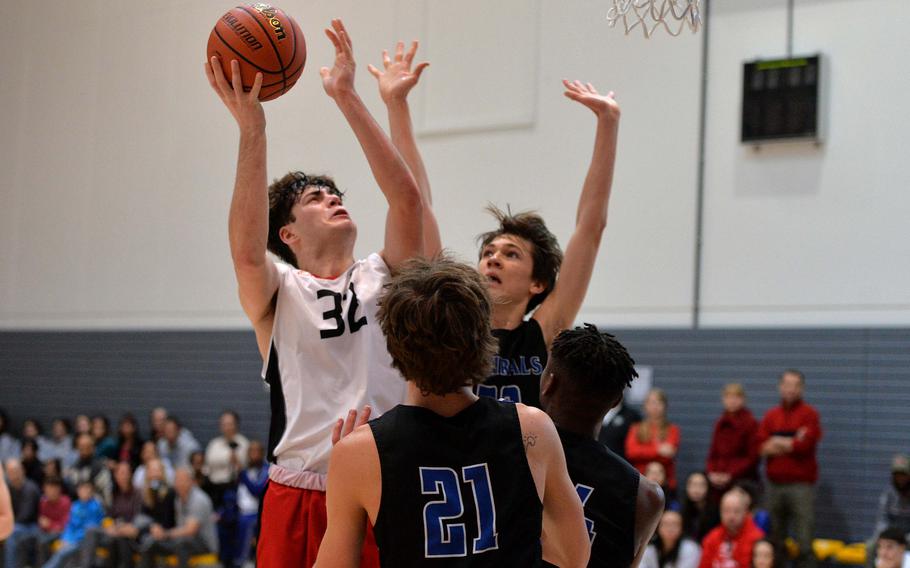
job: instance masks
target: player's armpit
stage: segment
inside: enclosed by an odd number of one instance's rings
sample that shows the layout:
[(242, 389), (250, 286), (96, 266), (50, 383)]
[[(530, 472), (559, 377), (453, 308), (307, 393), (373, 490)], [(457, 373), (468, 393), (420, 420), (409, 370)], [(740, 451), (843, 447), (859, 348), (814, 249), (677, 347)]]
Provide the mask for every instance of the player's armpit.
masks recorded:
[(261, 263), (234, 263), (235, 273), (238, 283), (238, 293), (241, 305), (246, 315), (254, 327), (261, 356), (265, 359), (268, 354), (268, 348), (271, 332), (271, 324), (274, 316), (275, 300), (279, 285), (279, 274), (278, 269), (272, 261), (263, 254)]

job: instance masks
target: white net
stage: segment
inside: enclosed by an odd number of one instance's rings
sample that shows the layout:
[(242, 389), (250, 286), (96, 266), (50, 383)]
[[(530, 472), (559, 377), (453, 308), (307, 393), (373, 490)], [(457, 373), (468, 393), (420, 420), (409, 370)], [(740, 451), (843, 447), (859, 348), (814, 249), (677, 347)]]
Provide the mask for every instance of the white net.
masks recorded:
[(678, 36), (686, 26), (694, 33), (699, 29), (701, 22), (701, 17), (699, 9), (699, 0), (612, 0), (613, 6), (608, 12), (607, 17), (608, 24), (612, 27), (622, 20), (627, 35), (639, 27), (646, 38), (650, 37), (658, 27), (663, 27), (671, 36)]

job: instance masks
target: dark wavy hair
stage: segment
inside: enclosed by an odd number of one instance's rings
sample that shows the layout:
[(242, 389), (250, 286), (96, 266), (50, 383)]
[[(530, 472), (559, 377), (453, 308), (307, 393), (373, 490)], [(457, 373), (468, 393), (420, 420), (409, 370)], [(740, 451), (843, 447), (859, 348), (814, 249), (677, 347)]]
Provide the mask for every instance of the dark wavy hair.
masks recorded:
[(291, 210), (308, 187), (317, 187), (324, 188), (327, 193), (343, 198), (344, 193), (338, 189), (333, 179), (327, 176), (308, 175), (300, 171), (292, 171), (272, 183), (268, 188), (269, 206), (269, 224), (267, 246), (268, 250), (295, 268), (299, 268), (296, 257), (287, 244), (282, 241), (279, 235), (280, 228), (296, 220)]
[(482, 258), (483, 249), (499, 236), (506, 235), (517, 236), (531, 243), (533, 265), (532, 278), (545, 286), (543, 291), (535, 295), (529, 300), (525, 313), (528, 313), (541, 304), (554, 288), (563, 258), (563, 253), (554, 234), (550, 232), (541, 216), (533, 212), (523, 212), (512, 214), (510, 210), (503, 211), (490, 204), (487, 209), (494, 217), (499, 225), (496, 229), (482, 234), (477, 238), (480, 245), (479, 258)]
[(464, 386), (473, 386), (483, 381), (490, 373), (497, 344), (491, 332), (490, 322), (492, 303), (482, 276), (473, 268), (453, 260), (444, 254), (431, 260), (416, 259), (406, 262), (392, 278), (379, 302), (378, 318), (394, 365), (408, 381), (413, 381), (424, 394), (446, 395)]

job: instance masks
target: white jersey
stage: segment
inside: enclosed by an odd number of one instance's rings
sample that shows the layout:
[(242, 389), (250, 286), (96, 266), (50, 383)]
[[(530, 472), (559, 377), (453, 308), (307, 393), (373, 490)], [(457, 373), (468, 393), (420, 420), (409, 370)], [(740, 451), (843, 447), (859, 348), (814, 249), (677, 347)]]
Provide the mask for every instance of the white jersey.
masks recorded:
[(269, 449), (277, 466), (270, 468), (270, 478), (280, 483), (310, 489), (325, 490), (325, 479), (331, 447), (331, 432), (338, 418), (344, 417), (350, 409), (361, 409), (369, 403), (375, 417), (403, 402), (406, 388), (404, 379), (392, 366), (385, 339), (376, 317), (379, 298), (390, 275), (389, 270), (380, 255), (374, 253), (365, 259), (357, 261), (336, 279), (324, 279), (279, 263), (279, 281), (270, 353), (262, 373), (271, 390), (272, 416)]

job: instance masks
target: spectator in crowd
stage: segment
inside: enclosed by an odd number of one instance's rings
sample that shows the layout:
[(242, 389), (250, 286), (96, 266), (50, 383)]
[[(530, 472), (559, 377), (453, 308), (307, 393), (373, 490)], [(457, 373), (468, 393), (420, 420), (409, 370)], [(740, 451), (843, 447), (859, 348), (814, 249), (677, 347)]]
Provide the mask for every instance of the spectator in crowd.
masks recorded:
[(878, 535), (887, 528), (894, 528), (903, 531), (905, 535), (910, 535), (910, 458), (902, 453), (893, 457), (891, 468), (891, 482), (881, 495), (879, 499), (879, 505), (874, 534)]
[(0, 541), (7, 539), (13, 531), (14, 525), (14, 516), (9, 489), (6, 483), (4, 474), (0, 471)]
[(77, 454), (74, 449), (73, 438), (71, 435), (71, 427), (69, 421), (64, 418), (54, 418), (51, 424), (51, 438), (44, 438), (44, 442), (39, 445), (38, 459), (43, 462), (53, 459), (60, 459), (65, 469), (71, 467), (77, 458)]
[(209, 478), (205, 461), (205, 454), (201, 451), (194, 451), (190, 457), (190, 468), (193, 474), (196, 486), (203, 490), (213, 501), (213, 506), (221, 498), (219, 490), (214, 486)]
[(239, 544), (238, 553), (235, 558), (235, 564), (241, 566), (251, 554), (251, 543), (257, 527), (259, 507), (268, 483), (268, 464), (265, 459), (265, 450), (263, 444), (256, 439), (249, 443), (247, 467), (240, 473), (237, 494), (237, 499), (239, 512), (238, 527), (236, 540)]
[(19, 440), (9, 432), (9, 419), (7, 413), (0, 407), (0, 463), (4, 463), (9, 459), (20, 457), (21, 444)]
[(37, 419), (29, 417), (23, 421), (21, 429), (21, 437), (23, 442), (27, 440), (35, 440), (40, 453), (42, 446), (48, 441), (43, 435), (43, 428)]
[(89, 480), (94, 484), (95, 490), (105, 506), (110, 506), (113, 486), (109, 470), (104, 462), (96, 457), (94, 439), (90, 433), (82, 433), (77, 435), (76, 442), (78, 458), (75, 464), (65, 472), (65, 478), (71, 487), (77, 487), (83, 481)]
[(91, 420), (88, 415), (84, 414), (77, 414), (74, 420), (74, 436), (77, 436), (81, 434), (86, 433), (91, 434)]
[(756, 438), (758, 431), (758, 422), (746, 406), (745, 390), (740, 383), (730, 383), (724, 387), (722, 397), (724, 411), (715, 424), (707, 462), (707, 476), (717, 499), (738, 480), (758, 481), (758, 463), (759, 459)]
[(664, 511), (654, 539), (646, 551), (640, 566), (644, 568), (697, 568), (701, 557), (701, 550), (698, 544), (684, 535), (682, 515), (675, 511)]
[(7, 460), (5, 466), (7, 479), (9, 484), (10, 499), (14, 516), (14, 529), (5, 544), (4, 552), (6, 567), (15, 568), (22, 565), (21, 559), (27, 551), (34, 537), (39, 532), (38, 523), (38, 515), (41, 491), (37, 485), (26, 477), (21, 462), (15, 458)]
[(752, 517), (753, 521), (766, 535), (770, 535), (771, 523), (770, 515), (768, 511), (757, 506), (761, 499), (761, 487), (759, 483), (747, 480), (740, 480), (733, 485), (743, 490), (749, 497), (748, 507), (749, 513)]
[(182, 434), (183, 429), (178, 419), (174, 417), (168, 417), (165, 422), (163, 436), (158, 442), (158, 451), (161, 456), (169, 461), (176, 468), (188, 468), (190, 464), (189, 458), (192, 453), (201, 449), (198, 443), (192, 436), (188, 437)]
[(648, 394), (644, 402), (645, 419), (630, 428), (626, 441), (626, 456), (629, 462), (642, 473), (646, 473), (646, 466), (653, 461), (659, 462), (665, 467), (667, 478), (667, 487), (674, 493), (676, 489), (675, 463), (680, 441), (680, 432), (678, 427), (667, 420), (667, 399), (665, 393), (660, 389), (652, 389)]
[(780, 568), (781, 565), (779, 552), (769, 540), (763, 538), (754, 543), (752, 553), (752, 568)]
[(117, 455), (117, 442), (110, 434), (110, 422), (106, 415), (101, 414), (91, 417), (91, 433), (95, 441), (96, 452), (96, 456), (101, 459), (107, 461), (116, 461)]
[(118, 424), (116, 456), (116, 461), (121, 462), (129, 462), (133, 472), (137, 469), (142, 462), (141, 458), (141, 454), (143, 443), (139, 433), (139, 426), (136, 418), (132, 413), (127, 413), (121, 416)]
[(169, 414), (166, 409), (162, 407), (156, 407), (149, 413), (149, 425), (150, 439), (156, 442), (156, 443), (164, 437), (164, 426)]
[(207, 495), (195, 485), (193, 473), (185, 468), (178, 468), (175, 474), (175, 487), (177, 499), (175, 503), (176, 517), (175, 528), (165, 529), (157, 525), (152, 525), (149, 534), (144, 537), (140, 546), (141, 568), (150, 568), (153, 564), (155, 556), (176, 554), (179, 568), (188, 568), (191, 556), (206, 553), (217, 552), (217, 541), (213, 519), (213, 510), (211, 501)]
[(156, 524), (162, 529), (169, 529), (174, 527), (175, 517), (175, 493), (166, 478), (163, 462), (157, 459), (152, 459), (146, 465), (147, 469), (142, 488), (142, 509), (140, 518), (137, 523), (141, 530), (149, 529)]
[(764, 537), (763, 531), (755, 525), (748, 511), (749, 495), (741, 488), (735, 487), (724, 494), (721, 500), (721, 525), (709, 532), (702, 543), (702, 555), (699, 568), (748, 568), (751, 564), (754, 543)]
[(700, 543), (708, 533), (720, 523), (720, 518), (717, 506), (709, 496), (709, 481), (704, 472), (693, 472), (686, 479), (685, 492), (681, 501), (681, 508), (683, 523), (683, 534), (696, 542)]
[[(43, 568), (58, 568), (66, 566), (78, 557), (82, 542), (88, 530), (101, 524), (104, 517), (104, 509), (102, 504), (95, 496), (95, 487), (91, 479), (85, 479), (79, 482), (77, 489), (78, 500), (72, 504), (68, 521), (60, 538), (61, 545), (50, 559), (44, 564)], [(80, 565), (86, 565), (86, 561), (80, 561)]]
[(69, 519), (71, 503), (69, 496), (65, 494), (62, 480), (58, 477), (47, 477), (43, 486), (44, 492), (40, 501), (38, 523), (40, 531), (34, 538), (38, 566), (43, 565), (51, 555), (51, 547), (54, 541), (60, 537)]
[(159, 455), (157, 447), (154, 441), (148, 440), (143, 443), (140, 455), (141, 463), (136, 469), (133, 475), (133, 486), (138, 487), (144, 487), (147, 467), (149, 462), (153, 460), (159, 460), (161, 463), (168, 486), (172, 486), (174, 478), (174, 470), (170, 461), (163, 458)]
[(660, 486), (665, 496), (664, 506), (665, 510), (679, 510), (679, 504), (675, 497), (675, 493), (670, 490), (667, 483), (667, 478), (666, 471), (662, 463), (655, 461), (647, 464), (645, 468), (644, 478)]
[[(44, 465), (38, 458), (38, 443), (33, 439), (27, 439), (22, 444), (20, 454), (20, 461), (25, 471), (26, 476), (34, 482), (37, 486), (41, 487), (45, 478)], [(59, 463), (59, 459), (55, 460)]]
[(758, 439), (761, 455), (766, 458), (766, 472), (768, 479), (768, 506), (771, 517), (772, 534), (771, 539), (778, 548), (782, 546), (789, 529), (800, 548), (796, 562), (797, 568), (815, 568), (816, 560), (812, 547), (814, 532), (814, 485), (818, 478), (818, 467), (816, 459), (816, 447), (822, 435), (818, 412), (802, 400), (805, 380), (804, 376), (799, 370), (789, 369), (782, 373), (779, 380), (780, 404), (767, 412), (760, 426)]
[(901, 529), (894, 527), (889, 527), (882, 531), (879, 536), (877, 542), (877, 549), (875, 563), (875, 568), (901, 568), (905, 560), (905, 555), (907, 551), (907, 539), (906, 534)]
[(610, 410), (604, 418), (603, 423), (599, 437), (599, 441), (621, 457), (626, 458), (625, 447), (625, 442), (629, 431), (632, 425), (641, 421), (642, 417), (641, 413), (627, 404), (623, 399), (620, 404)]
[(209, 480), (220, 492), (236, 485), (237, 479), (240, 472), (246, 465), (249, 442), (247, 438), (239, 433), (239, 417), (236, 412), (228, 410), (221, 414), (219, 422), (221, 435), (211, 440), (208, 445), (205, 452), (205, 463)]
[(132, 472), (128, 462), (118, 462), (113, 473), (115, 482), (112, 504), (107, 515), (112, 521), (108, 526), (89, 529), (82, 544), (82, 558), (87, 560), (87, 566), (94, 566), (97, 548), (103, 547), (108, 550), (107, 565), (118, 568), (131, 568), (133, 552), (132, 544), (138, 536), (139, 532), (135, 522), (142, 509), (142, 493), (132, 485)]

